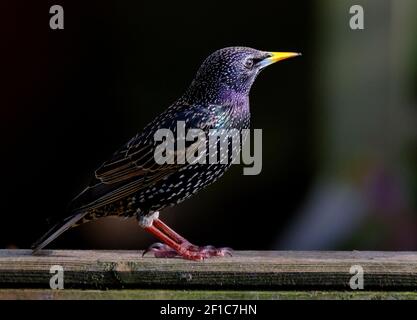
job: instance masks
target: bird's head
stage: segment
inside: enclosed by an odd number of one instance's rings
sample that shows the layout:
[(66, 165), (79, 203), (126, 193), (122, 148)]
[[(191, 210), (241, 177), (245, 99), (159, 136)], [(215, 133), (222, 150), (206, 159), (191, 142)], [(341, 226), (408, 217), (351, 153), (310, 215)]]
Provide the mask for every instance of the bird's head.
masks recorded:
[(267, 66), (279, 61), (300, 55), (299, 53), (291, 52), (271, 52), (261, 51), (246, 47), (229, 47), (213, 52), (202, 64), (194, 80), (193, 85), (197, 86), (203, 89), (214, 91), (219, 90), (232, 90), (237, 93), (248, 94), (253, 83), (259, 73)]

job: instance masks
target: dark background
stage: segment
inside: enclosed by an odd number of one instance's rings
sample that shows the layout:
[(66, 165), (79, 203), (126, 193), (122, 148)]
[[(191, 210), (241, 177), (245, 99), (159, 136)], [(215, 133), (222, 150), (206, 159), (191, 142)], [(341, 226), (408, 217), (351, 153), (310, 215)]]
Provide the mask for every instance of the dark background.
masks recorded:
[[(320, 163), (317, 123), (321, 110), (315, 108), (315, 98), (326, 93), (317, 93), (314, 83), (318, 72), (315, 68), (317, 58), (317, 3), (312, 1), (228, 1), (192, 2), (170, 1), (165, 3), (145, 1), (61, 1), (17, 1), (2, 10), (5, 35), (3, 57), (3, 102), (0, 109), (1, 180), (0, 225), (0, 247), (26, 248), (48, 228), (47, 218), (62, 214), (70, 200), (85, 187), (96, 168), (120, 146), (179, 97), (189, 84), (203, 59), (217, 49), (229, 46), (247, 46), (270, 51), (300, 51), (304, 56), (279, 63), (268, 69), (257, 79), (251, 94), (252, 128), (263, 128), (263, 170), (259, 176), (243, 176), (241, 166), (234, 166), (224, 178), (177, 207), (165, 210), (161, 217), (191, 241), (200, 244), (225, 245), (238, 249), (271, 249), (275, 247), (277, 235), (281, 234), (304, 202), (318, 174)], [(50, 246), (57, 248), (143, 249), (155, 240), (139, 228), (135, 220), (121, 221), (114, 218), (107, 218), (68, 231)], [(62, 4), (65, 14), (65, 30), (49, 29), (49, 7), (54, 4)]]

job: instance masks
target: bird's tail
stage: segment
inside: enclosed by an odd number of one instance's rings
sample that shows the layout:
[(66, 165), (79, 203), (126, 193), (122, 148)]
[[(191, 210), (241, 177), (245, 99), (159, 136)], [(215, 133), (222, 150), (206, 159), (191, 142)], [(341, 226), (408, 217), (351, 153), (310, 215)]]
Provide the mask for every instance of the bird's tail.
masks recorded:
[(54, 240), (64, 232), (70, 228), (75, 224), (81, 219), (83, 218), (86, 213), (85, 211), (83, 212), (76, 212), (72, 215), (62, 220), (56, 224), (44, 235), (37, 241), (32, 245), (32, 254), (36, 253), (47, 245)]

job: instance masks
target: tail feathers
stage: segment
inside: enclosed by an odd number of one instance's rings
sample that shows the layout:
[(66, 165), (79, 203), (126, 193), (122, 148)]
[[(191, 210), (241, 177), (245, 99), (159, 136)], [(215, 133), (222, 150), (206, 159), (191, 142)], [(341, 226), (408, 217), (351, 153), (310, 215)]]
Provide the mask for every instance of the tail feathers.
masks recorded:
[(79, 212), (70, 216), (59, 222), (54, 226), (43, 236), (36, 242), (32, 246), (33, 251), (32, 254), (36, 253), (42, 249), (71, 227), (81, 219), (82, 219), (87, 212)]

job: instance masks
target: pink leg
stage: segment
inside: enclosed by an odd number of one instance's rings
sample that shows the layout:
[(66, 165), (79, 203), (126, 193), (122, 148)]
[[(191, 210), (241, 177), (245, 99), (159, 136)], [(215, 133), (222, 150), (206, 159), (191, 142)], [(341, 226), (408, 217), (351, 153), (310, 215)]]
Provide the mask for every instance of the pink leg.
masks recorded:
[(160, 230), (170, 237), (175, 241), (180, 244), (184, 242), (186, 242), (188, 241), (173, 230), (167, 225), (162, 221), (160, 219), (156, 219), (153, 221), (153, 225)]
[(232, 250), (229, 248), (216, 248), (212, 246), (199, 247), (192, 244), (169, 227), (159, 219), (154, 219), (153, 223), (150, 227), (146, 227), (145, 230), (151, 233), (164, 243), (157, 243), (153, 245), (143, 253), (145, 254), (150, 251), (154, 253), (155, 257), (162, 257), (167, 258), (180, 256), (186, 259), (195, 260), (201, 260), (207, 258), (218, 256), (232, 255)]

